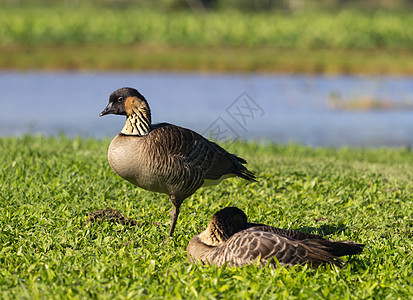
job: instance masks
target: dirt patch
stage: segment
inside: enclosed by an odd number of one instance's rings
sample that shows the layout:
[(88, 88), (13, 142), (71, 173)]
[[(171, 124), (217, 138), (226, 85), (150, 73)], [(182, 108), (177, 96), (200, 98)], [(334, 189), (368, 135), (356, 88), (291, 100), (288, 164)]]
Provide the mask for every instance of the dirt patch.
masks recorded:
[(107, 209), (102, 209), (93, 211), (89, 213), (89, 215), (88, 219), (85, 224), (86, 225), (92, 222), (100, 221), (103, 220), (128, 226), (137, 226), (141, 225), (137, 221), (126, 217), (116, 209), (105, 208)]

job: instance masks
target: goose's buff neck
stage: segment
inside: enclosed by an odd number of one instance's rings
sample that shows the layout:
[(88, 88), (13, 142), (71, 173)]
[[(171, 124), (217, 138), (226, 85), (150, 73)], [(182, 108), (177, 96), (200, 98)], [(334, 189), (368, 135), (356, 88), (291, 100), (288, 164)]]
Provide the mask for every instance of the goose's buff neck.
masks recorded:
[(139, 99), (136, 97), (128, 97), (125, 102), (126, 117), (126, 121), (121, 133), (127, 135), (131, 135), (142, 136), (146, 135), (150, 132), (151, 124), (151, 112), (148, 104), (145, 100)]

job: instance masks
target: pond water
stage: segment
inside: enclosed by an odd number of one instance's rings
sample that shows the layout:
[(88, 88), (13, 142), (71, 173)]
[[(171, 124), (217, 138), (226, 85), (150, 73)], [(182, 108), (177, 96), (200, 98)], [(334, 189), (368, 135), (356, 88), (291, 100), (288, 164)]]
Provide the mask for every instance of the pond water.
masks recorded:
[(54, 135), (62, 133), (70, 136), (101, 137), (112, 137), (120, 131), (124, 123), (124, 117), (111, 115), (103, 117), (97, 116), (105, 108), (110, 93), (120, 87), (129, 86), (137, 88), (147, 99), (151, 107), (153, 122), (167, 122), (189, 128), (214, 139), (264, 139), (282, 143), (292, 142), (314, 146), (358, 146), (367, 147), (390, 146), (413, 146), (413, 89), (412, 78), (379, 76), (374, 77), (356, 76), (308, 76), (286, 75), (169, 73), (94, 73), (2, 72), (0, 76), (0, 136), (19, 136), (26, 133), (33, 134)]

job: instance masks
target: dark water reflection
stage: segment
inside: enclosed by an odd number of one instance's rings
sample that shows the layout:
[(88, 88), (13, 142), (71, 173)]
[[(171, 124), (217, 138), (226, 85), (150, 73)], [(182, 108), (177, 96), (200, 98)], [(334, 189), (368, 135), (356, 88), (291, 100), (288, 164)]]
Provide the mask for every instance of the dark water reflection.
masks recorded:
[[(99, 112), (107, 105), (109, 93), (122, 86), (136, 87), (147, 98), (152, 109), (154, 123), (165, 121), (193, 129), (206, 135), (221, 133), (220, 138), (264, 138), (282, 143), (294, 142), (315, 146), (413, 146), (413, 111), (404, 105), (413, 103), (413, 89), (412, 78), (400, 77), (369, 77), (341, 76), (333, 77), (317, 76), (234, 74), (154, 73), (12, 73), (0, 73), (0, 103), (0, 136), (21, 135), (25, 133), (52, 135), (63, 133), (73, 136), (111, 137), (120, 131), (124, 122), (124, 117), (114, 116), (98, 117)], [(352, 110), (332, 109), (332, 99), (345, 102), (365, 98), (402, 104), (387, 110)]]

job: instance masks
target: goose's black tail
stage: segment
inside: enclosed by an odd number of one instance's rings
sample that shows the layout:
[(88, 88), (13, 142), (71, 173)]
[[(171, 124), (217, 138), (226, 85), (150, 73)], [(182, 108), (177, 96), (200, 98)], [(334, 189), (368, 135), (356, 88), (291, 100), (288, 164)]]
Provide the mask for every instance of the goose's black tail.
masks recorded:
[(238, 170), (235, 171), (234, 174), (240, 177), (249, 181), (256, 182), (257, 182), (256, 177), (256, 175), (245, 167), (244, 164), (248, 163), (247, 162), (245, 159), (241, 158), (234, 154), (232, 154), (236, 159), (238, 163), (237, 166), (238, 166)]

